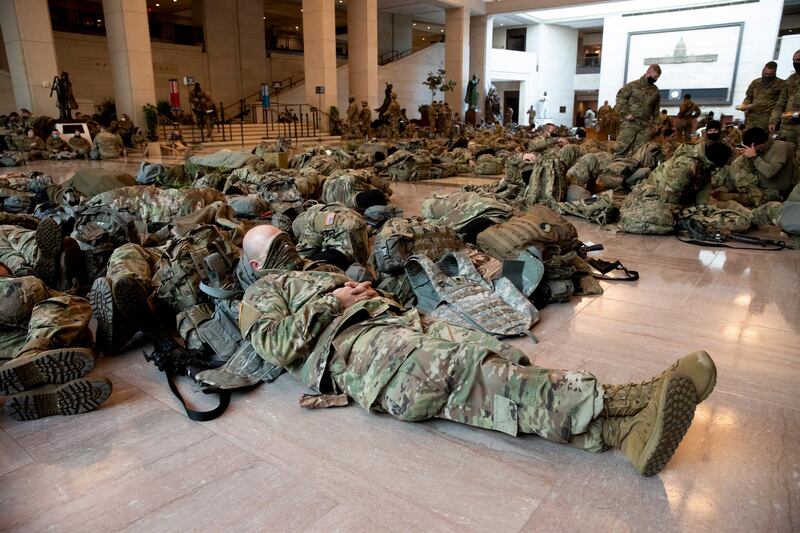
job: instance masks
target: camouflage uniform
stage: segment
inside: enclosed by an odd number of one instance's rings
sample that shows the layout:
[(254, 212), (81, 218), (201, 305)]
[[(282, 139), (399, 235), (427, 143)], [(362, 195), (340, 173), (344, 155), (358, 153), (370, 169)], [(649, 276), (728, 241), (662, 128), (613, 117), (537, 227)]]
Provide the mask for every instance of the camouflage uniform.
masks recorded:
[(745, 112), (746, 128), (757, 127), (767, 130), (770, 123), (770, 116), (780, 96), (784, 84), (784, 80), (777, 78), (765, 82), (763, 78), (756, 78), (748, 87), (743, 104), (753, 106)]
[(91, 346), (91, 334), (88, 327), (91, 316), (91, 308), (85, 299), (67, 295), (48, 289), (40, 279), (32, 276), (21, 277), (0, 277), (0, 339), (0, 363), (44, 350), (74, 346)]
[(523, 353), (486, 335), (437, 322), (424, 329), (417, 310), (402, 311), (393, 300), (373, 298), (343, 309), (331, 292), (348, 281), (348, 277), (327, 273), (291, 272), (286, 274), (264, 277), (245, 292), (240, 319), (241, 332), (265, 360), (289, 371), (305, 385), (326, 393), (345, 393), (364, 408), (384, 411), (403, 421), (420, 421), (436, 417), (510, 434), (529, 433), (594, 451), (606, 449), (600, 434), (603, 403), (603, 387), (587, 372), (550, 370), (534, 367)]
[(73, 136), (68, 142), (69, 149), (73, 152), (79, 157), (88, 157), (90, 151), (92, 147), (91, 143), (83, 137)]
[(18, 151), (26, 153), (26, 157), (28, 160), (41, 159), (43, 155), (47, 150), (45, 143), (41, 138), (35, 135), (33, 137), (29, 137), (26, 135), (18, 135), (13, 137), (13, 141)]
[(98, 206), (107, 205), (119, 210), (127, 210), (142, 220), (148, 223), (167, 223), (176, 218), (190, 214), (217, 201), (225, 202), (225, 195), (217, 190), (204, 188), (200, 189), (162, 189), (155, 186), (133, 186), (117, 188), (97, 195), (86, 201), (86, 206)]
[(47, 140), (45, 144), (48, 151), (54, 153), (65, 151), (69, 151), (69, 147), (67, 143), (60, 137), (54, 137), (51, 135)]
[(388, 198), (392, 193), (390, 186), (382, 179), (374, 175), (371, 170), (346, 170), (334, 174), (328, 177), (323, 185), (321, 197), (321, 201), (327, 204), (338, 203), (352, 209), (357, 209), (359, 208), (356, 202), (356, 195), (361, 192), (379, 188)]
[(695, 119), (700, 116), (701, 112), (700, 108), (690, 99), (682, 101), (677, 115), (678, 121), (677, 127), (678, 139), (683, 142), (687, 142), (691, 139), (692, 126)]
[(102, 131), (94, 138), (92, 150), (92, 158), (105, 160), (117, 158), (121, 157), (124, 151), (122, 140), (118, 135), (106, 131)]
[(319, 204), (311, 207), (296, 218), (292, 225), (294, 235), (297, 240), (297, 251), (303, 257), (312, 257), (315, 253), (329, 249), (334, 249), (346, 255), (351, 262), (366, 265), (370, 252), (369, 237), (366, 223), (359, 213), (340, 204)]
[(597, 110), (596, 116), (598, 125), (598, 138), (605, 141), (610, 131), (610, 121), (612, 110), (611, 106), (605, 104)]
[(505, 221), (513, 215), (513, 209), (508, 205), (496, 199), (490, 195), (467, 191), (460, 191), (447, 194), (435, 194), (423, 201), (421, 212), (423, 218), (431, 224), (451, 228), (458, 232), (465, 228), (469, 223), (477, 219), (487, 219), (494, 223), (499, 223)]
[[(625, 85), (617, 94), (617, 103), (618, 111), (621, 121), (620, 131), (614, 155), (618, 157), (624, 157), (636, 151), (639, 147), (650, 139), (653, 127), (657, 126), (657, 120), (660, 110), (660, 95), (657, 86), (648, 84), (646, 75)], [(625, 117), (630, 114), (634, 119), (629, 121)]]
[(190, 94), (190, 103), (195, 119), (196, 123), (201, 130), (205, 129), (205, 137), (211, 138), (213, 131), (213, 121), (211, 115), (208, 111), (213, 109), (213, 102), (208, 94), (200, 88), (193, 88)]
[(35, 230), (27, 229), (11, 225), (0, 226), (0, 263), (6, 266), (13, 276), (29, 276), (33, 275), (33, 268), (35, 264), (39, 253), (35, 238), (36, 234)]
[(781, 88), (780, 94), (770, 116), (769, 125), (775, 125), (780, 119), (782, 122), (779, 138), (786, 141), (790, 142), (794, 145), (796, 153), (800, 150), (800, 118), (791, 118), (781, 117), (785, 113), (796, 113), (800, 112), (800, 74), (794, 72), (786, 79)]

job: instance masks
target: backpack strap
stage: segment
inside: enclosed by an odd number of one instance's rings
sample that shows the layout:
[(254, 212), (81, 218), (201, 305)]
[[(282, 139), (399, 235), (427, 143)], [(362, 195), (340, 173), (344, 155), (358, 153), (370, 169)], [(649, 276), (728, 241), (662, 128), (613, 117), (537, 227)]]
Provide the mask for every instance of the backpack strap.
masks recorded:
[[(639, 279), (639, 275), (638, 271), (629, 270), (618, 260), (611, 262), (596, 258), (589, 258), (586, 261), (591, 267), (600, 272), (600, 274), (592, 274), (595, 279), (598, 279), (610, 281), (635, 281)], [(624, 273), (624, 277), (608, 276), (607, 274), (618, 269)]]
[(203, 392), (207, 394), (214, 393), (218, 394), (219, 398), (219, 402), (218, 406), (208, 411), (200, 411), (194, 410), (188, 407), (183, 397), (177, 387), (174, 380), (175, 376), (171, 373), (165, 373), (166, 375), (169, 387), (173, 394), (182, 405), (186, 413), (187, 417), (194, 421), (203, 422), (213, 420), (217, 418), (223, 414), (229, 406), (231, 395), (231, 390), (204, 388)]

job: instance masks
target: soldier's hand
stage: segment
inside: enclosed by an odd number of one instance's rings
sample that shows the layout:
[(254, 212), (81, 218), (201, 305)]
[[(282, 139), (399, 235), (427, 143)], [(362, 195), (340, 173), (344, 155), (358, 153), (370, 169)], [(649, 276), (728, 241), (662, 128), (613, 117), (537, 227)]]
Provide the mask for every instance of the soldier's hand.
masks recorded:
[(634, 120), (634, 116), (633, 115), (629, 113), (624, 117), (626, 121), (632, 121)]
[(377, 292), (371, 288), (369, 282), (358, 284), (354, 282), (348, 282), (345, 286), (337, 289), (332, 292), (332, 293), (344, 310), (355, 304), (363, 300), (366, 300), (378, 296)]
[(776, 129), (776, 125), (774, 124), (769, 124), (768, 128), (770, 133), (775, 133)]

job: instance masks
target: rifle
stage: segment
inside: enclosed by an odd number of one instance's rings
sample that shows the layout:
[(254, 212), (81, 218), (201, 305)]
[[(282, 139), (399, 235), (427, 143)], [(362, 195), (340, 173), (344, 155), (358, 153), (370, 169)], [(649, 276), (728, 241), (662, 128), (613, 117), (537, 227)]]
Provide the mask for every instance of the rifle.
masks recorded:
[[(689, 239), (682, 238), (680, 234), (675, 235), (682, 242), (696, 245), (714, 247), (722, 247), (734, 249), (776, 251), (783, 250), (786, 246), (785, 242), (781, 240), (768, 239), (732, 232), (728, 230), (713, 231), (709, 232), (705, 226), (700, 221), (694, 221), (688, 220), (679, 227), (689, 235)], [(732, 246), (725, 243), (730, 241), (739, 242), (752, 246)]]

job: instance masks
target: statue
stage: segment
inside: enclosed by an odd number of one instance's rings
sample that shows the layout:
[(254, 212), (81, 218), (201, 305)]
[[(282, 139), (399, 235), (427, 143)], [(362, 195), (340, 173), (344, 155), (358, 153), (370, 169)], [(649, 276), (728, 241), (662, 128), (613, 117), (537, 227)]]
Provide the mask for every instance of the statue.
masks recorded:
[(548, 106), (549, 98), (545, 90), (543, 94), (539, 100), (541, 112), (541, 118), (544, 119), (550, 118), (548, 116)]
[(487, 94), (485, 106), (486, 110), (486, 120), (492, 122), (500, 122), (500, 98), (495, 86), (491, 85)]
[(473, 74), (467, 85), (467, 89), (464, 101), (467, 105), (469, 110), (478, 110), (478, 87), (479, 79), (477, 75)]
[(50, 98), (55, 91), (57, 98), (57, 106), (60, 111), (60, 115), (59, 120), (64, 121), (69, 121), (73, 120), (71, 113), (72, 109), (78, 109), (78, 105), (73, 95), (71, 82), (67, 71), (62, 71), (61, 76), (54, 77), (50, 93)]
[(379, 119), (383, 120), (385, 114), (388, 109), (391, 102), (391, 97), (393, 85), (387, 82), (386, 84), (384, 100), (380, 108), (376, 109), (379, 115)]

